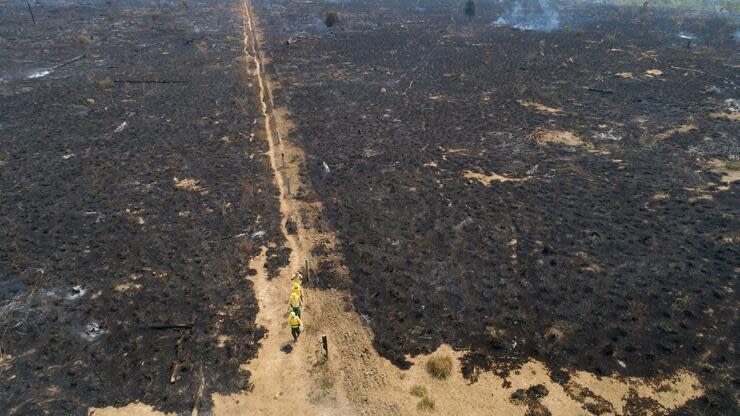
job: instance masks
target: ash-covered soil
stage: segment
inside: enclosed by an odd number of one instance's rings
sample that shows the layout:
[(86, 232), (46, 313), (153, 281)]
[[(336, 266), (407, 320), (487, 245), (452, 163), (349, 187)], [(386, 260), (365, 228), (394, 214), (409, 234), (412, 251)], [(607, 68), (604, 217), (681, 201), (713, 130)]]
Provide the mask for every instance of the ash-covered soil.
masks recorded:
[[(86, 414), (88, 407), (123, 405), (136, 400), (167, 411), (190, 414), (192, 409), (208, 410), (212, 393), (231, 393), (249, 387), (249, 374), (238, 367), (254, 357), (265, 329), (254, 325), (258, 306), (249, 280), (249, 260), (259, 254), (259, 246), (272, 244), (275, 253), (281, 253), (277, 191), (273, 184), (266, 143), (253, 137), (257, 115), (256, 86), (247, 86), (240, 1), (140, 2), (30, 3), (37, 23), (31, 21), (25, 2), (0, 2), (0, 280), (0, 415)], [(272, 263), (286, 263), (276, 256)]]
[[(661, 377), (685, 368), (699, 375), (707, 394), (679, 411), (726, 415), (738, 413), (738, 273), (740, 269), (738, 175), (738, 85), (737, 24), (732, 17), (598, 6), (559, 10), (561, 24), (552, 32), (526, 31), (494, 23), (504, 11), (484, 6), (470, 24), (460, 10), (446, 2), (359, 1), (339, 4), (262, 1), (257, 8), (275, 75), (282, 86), (275, 91), (276, 103), (290, 109), (297, 139), (308, 153), (310, 178), (339, 236), (352, 281), (332, 283), (350, 286), (357, 308), (374, 330), (375, 344), (380, 353), (402, 367), (409, 365), (403, 355), (429, 353), (443, 343), (470, 350), (463, 369), (471, 377), (480, 369), (506, 373), (531, 357), (547, 363), (555, 381), (565, 382), (573, 369), (626, 376)], [(322, 24), (324, 13), (331, 8), (339, 10), (343, 23), (329, 31)], [(636, 396), (628, 409), (650, 408)], [(690, 46), (682, 33), (695, 37)]]

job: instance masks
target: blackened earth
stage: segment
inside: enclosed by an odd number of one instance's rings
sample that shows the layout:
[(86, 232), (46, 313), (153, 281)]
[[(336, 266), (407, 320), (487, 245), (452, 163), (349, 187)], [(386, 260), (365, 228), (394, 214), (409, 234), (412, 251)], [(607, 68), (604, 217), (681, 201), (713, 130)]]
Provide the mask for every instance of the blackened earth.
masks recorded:
[[(249, 280), (249, 262), (264, 244), (276, 247), (268, 254), (274, 269), (288, 260), (281, 240), (277, 195), (264, 141), (252, 138), (258, 113), (256, 87), (247, 85), (240, 1), (184, 2), (141, 2), (31, 3), (37, 24), (32, 24), (25, 2), (0, 2), (0, 206), (0, 414), (86, 414), (89, 406), (124, 405), (137, 400), (163, 410), (189, 414), (193, 408), (208, 411), (211, 394), (236, 392), (249, 387), (249, 373), (239, 371), (239, 365), (254, 357), (265, 329), (254, 325), (258, 306)], [(48, 75), (32, 78), (42, 68), (52, 68)]]
[[(492, 25), (499, 11), (485, 7), (471, 23), (449, 2), (361, 1), (338, 4), (262, 1), (257, 7), (274, 73), (282, 86), (275, 91), (276, 103), (291, 110), (297, 138), (308, 154), (310, 178), (341, 241), (357, 310), (370, 321), (377, 350), (402, 368), (411, 365), (403, 356), (433, 352), (442, 342), (470, 351), (463, 364), (466, 375), (477, 367), (505, 373), (530, 358), (545, 361), (560, 382), (574, 369), (609, 375), (662, 377), (684, 368), (699, 374), (707, 394), (678, 411), (738, 414), (738, 272), (740, 265), (738, 187), (705, 167), (707, 159), (736, 160), (740, 155), (738, 125), (727, 106), (738, 94), (737, 24), (731, 17), (596, 6), (561, 11), (566, 24), (549, 33)], [(581, 139), (580, 145), (543, 142), (546, 133), (567, 131)], [(339, 10), (343, 23), (329, 30), (322, 26), (322, 18), (330, 7)], [(501, 175), (513, 180), (482, 183), (469, 173)], [(690, 29), (699, 39), (691, 46), (679, 35)]]

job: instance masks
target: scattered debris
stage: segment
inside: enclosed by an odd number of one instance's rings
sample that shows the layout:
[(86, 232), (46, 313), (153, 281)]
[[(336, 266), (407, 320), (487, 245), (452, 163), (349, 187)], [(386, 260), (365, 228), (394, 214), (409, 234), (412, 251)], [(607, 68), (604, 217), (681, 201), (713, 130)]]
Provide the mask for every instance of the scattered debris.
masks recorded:
[(204, 188), (200, 185), (200, 181), (190, 178), (178, 179), (177, 177), (173, 177), (173, 181), (176, 188), (186, 190), (198, 192), (206, 192)]
[(81, 286), (80, 285), (76, 285), (70, 289), (66, 297), (69, 300), (75, 300), (80, 298), (86, 294), (87, 292), (88, 291)]
[(517, 100), (519, 104), (526, 108), (532, 108), (540, 112), (554, 114), (558, 114), (563, 113), (563, 110), (559, 108), (550, 107), (533, 101)]
[(119, 133), (123, 131), (126, 127), (127, 125), (127, 121), (123, 121), (114, 131), (114, 133)]
[(50, 69), (39, 69), (31, 71), (28, 76), (27, 79), (34, 79), (44, 77), (48, 75), (52, 72)]
[(622, 136), (616, 135), (613, 133), (613, 129), (608, 130), (610, 131), (604, 132), (599, 132), (595, 133), (593, 137), (596, 139), (605, 140), (616, 141), (620, 141), (623, 139)]
[(126, 292), (132, 290), (137, 290), (142, 288), (142, 285), (131, 282), (127, 282), (127, 283), (120, 284), (114, 287), (114, 291), (121, 293)]
[(481, 173), (469, 171), (464, 171), (463, 175), (465, 178), (477, 180), (486, 186), (490, 186), (492, 182), (496, 181), (501, 182), (506, 182), (510, 181), (517, 182), (525, 181), (531, 178), (528, 177), (520, 178), (512, 178), (497, 174), (492, 172), (491, 174), (487, 175)]
[(94, 340), (105, 333), (105, 330), (101, 326), (99, 322), (95, 321), (91, 321), (84, 326), (83, 333), (83, 337), (89, 341), (93, 341)]

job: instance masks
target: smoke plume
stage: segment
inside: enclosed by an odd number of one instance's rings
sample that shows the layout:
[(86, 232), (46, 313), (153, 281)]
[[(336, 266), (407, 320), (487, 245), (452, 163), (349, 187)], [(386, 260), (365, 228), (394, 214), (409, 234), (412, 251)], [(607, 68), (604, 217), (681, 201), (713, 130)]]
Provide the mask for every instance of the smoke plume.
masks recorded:
[(548, 0), (498, 0), (504, 7), (504, 13), (496, 20), (496, 24), (512, 26), (522, 30), (552, 31), (560, 26), (560, 18), (558, 13)]

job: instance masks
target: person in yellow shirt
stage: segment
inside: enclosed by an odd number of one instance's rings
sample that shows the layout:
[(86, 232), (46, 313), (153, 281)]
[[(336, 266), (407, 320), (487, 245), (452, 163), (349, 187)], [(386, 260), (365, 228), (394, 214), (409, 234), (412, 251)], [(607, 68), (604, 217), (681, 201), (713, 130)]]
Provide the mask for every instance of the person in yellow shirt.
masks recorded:
[(288, 319), (288, 325), (291, 331), (293, 338), (295, 343), (296, 342), (302, 330), (303, 325), (301, 320), (299, 316), (298, 316), (293, 312), (291, 312)]
[(300, 318), (301, 314), (301, 310), (300, 308), (302, 303), (298, 293), (294, 292), (291, 292), (290, 298), (288, 303), (289, 309), (289, 310)]
[(292, 293), (297, 293), (300, 299), (302, 305), (304, 302), (304, 293), (300, 284), (298, 283), (294, 283), (292, 287)]
[(301, 273), (300, 272), (296, 272), (292, 275), (291, 280), (294, 284), (296, 283), (300, 285), (302, 284), (302, 282), (303, 278)]

